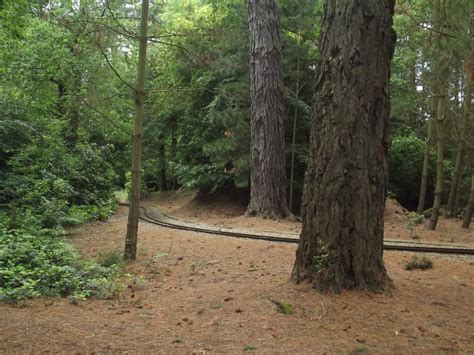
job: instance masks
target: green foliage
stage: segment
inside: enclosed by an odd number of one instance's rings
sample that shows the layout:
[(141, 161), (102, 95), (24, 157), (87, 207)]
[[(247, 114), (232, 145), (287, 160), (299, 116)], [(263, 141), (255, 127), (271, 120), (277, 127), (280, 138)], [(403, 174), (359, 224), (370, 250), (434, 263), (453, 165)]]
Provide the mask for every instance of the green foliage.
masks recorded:
[(417, 212), (410, 212), (407, 217), (408, 217), (408, 226), (411, 227), (418, 225), (423, 223), (424, 219), (424, 215), (416, 213)]
[[(425, 142), (413, 134), (406, 136), (395, 136), (389, 150), (389, 190), (394, 193), (398, 201), (404, 205), (415, 206), (418, 200), (422, 166), (423, 162), (423, 156), (426, 144)], [(435, 171), (435, 157), (431, 155), (430, 164), (430, 172)], [(429, 190), (433, 188), (433, 179), (429, 179)]]
[(190, 270), (191, 269), (193, 273), (198, 269), (202, 267), (203, 265), (203, 263), (201, 261), (195, 260), (193, 261), (192, 262), (190, 266)]
[(281, 302), (277, 301), (279, 302), (275, 302), (277, 307), (277, 311), (280, 313), (287, 315), (291, 315), (294, 313), (294, 309), (292, 304), (285, 302)]
[(317, 242), (318, 249), (315, 256), (313, 258), (313, 267), (315, 268), (316, 272), (320, 272), (327, 268), (328, 266), (329, 260), (329, 256), (327, 248), (319, 239)]
[[(21, 6), (28, 7), (27, 1), (18, 7), (8, 0), (0, 13), (7, 21), (16, 21), (14, 14), (21, 19), (21, 28), (16, 28), (12, 22), (0, 29), (0, 67), (2, 71), (0, 78), (0, 103), (2, 110), (0, 121), (0, 207), (10, 218), (11, 227), (18, 229), (33, 226), (49, 228), (80, 223), (92, 219), (106, 219), (114, 210), (112, 192), (118, 176), (109, 161), (115, 147), (107, 142), (95, 124), (87, 124), (89, 117), (82, 113), (80, 95), (86, 96), (90, 87), (100, 85), (92, 79), (98, 72), (98, 56), (83, 46), (81, 56), (70, 49), (83, 43), (80, 35), (67, 26), (63, 27), (33, 16), (31, 11), (20, 11)], [(82, 70), (86, 67), (90, 77), (83, 77)]]
[(246, 352), (251, 352), (256, 350), (257, 348), (255, 344), (251, 343), (245, 345), (243, 351)]
[(117, 203), (127, 203), (128, 201), (128, 192), (125, 190), (116, 190), (118, 191), (114, 191), (113, 195), (116, 202)]
[(0, 200), (7, 204), (6, 208), (13, 217), (16, 229), (26, 224), (33, 224), (42, 227), (51, 228), (62, 225), (74, 224), (93, 219), (106, 219), (115, 209), (115, 204), (112, 197), (112, 193), (114, 188), (115, 174), (97, 148), (93, 146), (78, 146), (78, 152), (70, 153), (55, 145), (49, 149), (39, 150), (33, 145), (27, 146), (20, 152), (10, 158), (7, 164), (8, 169), (4, 180), (0, 182)]
[(424, 219), (424, 215), (423, 214), (419, 214), (415, 212), (410, 212), (407, 217), (408, 217), (407, 229), (409, 229), (411, 238), (414, 239), (420, 239), (417, 233), (417, 226), (423, 223)]
[[(131, 171), (127, 171), (125, 174), (125, 184), (124, 188), (127, 194), (127, 199), (129, 199), (131, 193), (132, 185), (132, 175)], [(145, 179), (140, 179), (140, 192), (141, 196), (144, 196), (148, 194), (148, 190)], [(143, 175), (143, 171), (142, 169), (142, 173)]]
[(123, 287), (119, 281), (121, 273), (119, 268), (100, 266), (94, 263), (82, 261), (71, 247), (57, 236), (51, 235), (51, 231), (44, 231), (33, 233), (23, 231), (9, 230), (4, 226), (0, 226), (0, 300), (7, 301), (16, 301), (28, 298), (43, 296), (69, 296), (75, 299), (82, 299), (93, 296), (100, 298), (111, 298)]
[(362, 345), (358, 345), (349, 353), (352, 354), (356, 354), (365, 353), (369, 352), (369, 350), (366, 346)]
[[(422, 170), (423, 161), (425, 148), (427, 143), (413, 133), (406, 135), (395, 136), (389, 149), (389, 189), (400, 203), (409, 208), (416, 207), (418, 201)], [(430, 153), (429, 159), (428, 180), (428, 192), (433, 191), (435, 182), (436, 160), (436, 155), (434, 149)], [(444, 160), (445, 184), (449, 187), (450, 177), (452, 174), (453, 166), (451, 161)], [(447, 195), (447, 191), (443, 192)]]
[(433, 262), (428, 258), (424, 256), (422, 257), (417, 256), (413, 256), (411, 260), (405, 265), (405, 269), (408, 270), (412, 270), (417, 269), (424, 270), (433, 268)]
[[(171, 32), (189, 35), (177, 37), (174, 42), (175, 46), (157, 45), (150, 49), (151, 73), (149, 77), (152, 86), (163, 88), (172, 87), (174, 90), (153, 93), (149, 98), (152, 112), (160, 112), (151, 118), (144, 135), (144, 176), (148, 186), (162, 186), (158, 178), (161, 168), (165, 168), (169, 180), (176, 182), (178, 187), (206, 190), (214, 190), (223, 185), (247, 186), (249, 173), (249, 121), (250, 113), (248, 39), (246, 3), (230, 0), (219, 1), (205, 0), (201, 1), (187, 1), (185, 6), (173, 1), (163, 7), (161, 14), (164, 26)], [(282, 38), (284, 49), (285, 101), (288, 117), (293, 117), (295, 107), (298, 106), (297, 145), (297, 186), (301, 188), (308, 151), (310, 111), (312, 92), (309, 82), (313, 75), (316, 48), (314, 44), (318, 31), (314, 18), (321, 13), (321, 4), (313, 0), (301, 2), (282, 1), (280, 5), (282, 14)], [(292, 119), (285, 119), (287, 143), (292, 137)], [(298, 98), (294, 96), (298, 61), (300, 88)]]
[(106, 252), (108, 253), (103, 253), (99, 255), (99, 257), (97, 261), (99, 265), (103, 267), (108, 268), (115, 266), (121, 266), (123, 265), (123, 261), (121, 255), (116, 252)]

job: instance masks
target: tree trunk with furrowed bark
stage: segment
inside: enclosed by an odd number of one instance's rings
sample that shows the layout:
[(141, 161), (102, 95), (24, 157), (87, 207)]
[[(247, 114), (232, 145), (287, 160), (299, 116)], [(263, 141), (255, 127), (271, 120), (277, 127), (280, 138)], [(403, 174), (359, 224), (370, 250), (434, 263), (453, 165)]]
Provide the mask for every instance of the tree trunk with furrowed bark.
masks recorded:
[(376, 291), (383, 291), (393, 287), (383, 263), (384, 207), (386, 195), (389, 105), (389, 67), (395, 44), (395, 35), (391, 27), (395, 0), (342, 0), (338, 1), (326, 0), (321, 35), (320, 61), (317, 70), (309, 162), (305, 183), (303, 202), (303, 228), (298, 247), (292, 277), (295, 282), (309, 281), (319, 290), (339, 291), (352, 288)]
[(282, 58), (276, 0), (248, 0), (251, 59), (251, 152), (251, 191), (250, 202), (247, 209), (247, 215), (274, 218), (283, 218), (289, 215), (286, 194), (287, 180), (285, 166), (283, 111), (283, 83)]

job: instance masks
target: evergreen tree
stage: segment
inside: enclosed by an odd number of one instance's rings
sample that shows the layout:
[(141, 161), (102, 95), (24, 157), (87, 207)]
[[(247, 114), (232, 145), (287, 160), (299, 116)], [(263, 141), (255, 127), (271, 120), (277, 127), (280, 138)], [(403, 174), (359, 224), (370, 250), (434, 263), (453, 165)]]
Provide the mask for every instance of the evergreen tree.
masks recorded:
[(251, 65), (251, 105), (250, 176), (250, 202), (247, 209), (247, 215), (275, 218), (283, 218), (289, 215), (286, 193), (286, 173), (284, 139), (283, 106), (283, 77), (280, 32), (276, 0), (248, 0), (249, 18)]
[(391, 288), (391, 282), (383, 264), (383, 220), (387, 181), (387, 164), (389, 101), (388, 87), (390, 62), (395, 44), (395, 36), (392, 27), (394, 0), (376, 0), (360, 2), (352, 0), (334, 2), (326, 0), (320, 42), (321, 57), (317, 68), (316, 91), (311, 132), (310, 160), (306, 176), (303, 203), (303, 228), (298, 247), (292, 277), (296, 282), (311, 281), (317, 289), (339, 291), (345, 288), (355, 288), (379, 291)]

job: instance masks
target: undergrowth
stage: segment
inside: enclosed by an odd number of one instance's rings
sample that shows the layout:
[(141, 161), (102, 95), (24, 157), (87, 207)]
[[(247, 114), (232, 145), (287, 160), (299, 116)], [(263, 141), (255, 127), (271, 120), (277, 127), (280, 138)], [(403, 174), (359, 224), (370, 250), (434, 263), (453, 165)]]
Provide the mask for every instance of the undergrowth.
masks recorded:
[(433, 262), (428, 258), (424, 256), (423, 257), (415, 256), (405, 265), (405, 270), (412, 270), (417, 269), (424, 270), (433, 268)]
[(277, 312), (287, 315), (291, 315), (294, 313), (294, 309), (292, 304), (290, 303), (279, 301), (272, 299), (269, 300), (275, 304), (277, 308)]
[(11, 302), (43, 296), (66, 297), (73, 301), (87, 298), (92, 296), (103, 299), (112, 298), (123, 287), (120, 281), (122, 274), (121, 267), (115, 263), (103, 263), (111, 265), (103, 266), (96, 263), (84, 261), (63, 238), (64, 232), (58, 229), (47, 229), (32, 231), (8, 229), (4, 224), (0, 224), (0, 301), (6, 301)]

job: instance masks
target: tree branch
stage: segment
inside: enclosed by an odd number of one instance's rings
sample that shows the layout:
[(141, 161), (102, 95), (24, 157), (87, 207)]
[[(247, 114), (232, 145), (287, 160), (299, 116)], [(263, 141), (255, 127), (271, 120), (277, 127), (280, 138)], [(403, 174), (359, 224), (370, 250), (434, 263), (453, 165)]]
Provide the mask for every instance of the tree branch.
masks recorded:
[(114, 13), (110, 7), (109, 2), (110, 1), (106, 0), (106, 2), (105, 3), (108, 10), (111, 15), (114, 22), (127, 34), (131, 37), (136, 38), (138, 38), (138, 35), (135, 33), (130, 31), (121, 24), (116, 17)]
[(113, 125), (115, 127), (124, 133), (125, 133), (130, 136), (132, 136), (132, 132), (128, 131), (124, 128), (123, 128), (119, 125), (112, 119), (102, 112), (90, 104), (88, 103), (86, 99), (83, 99), (81, 102), (84, 104), (90, 109), (98, 114), (103, 118)]
[(123, 79), (121, 76), (112, 64), (106, 54), (103, 50), (101, 46), (98, 43), (97, 45), (99, 49), (106, 61), (109, 66), (115, 74), (119, 80), (132, 90), (136, 92), (136, 88)]

